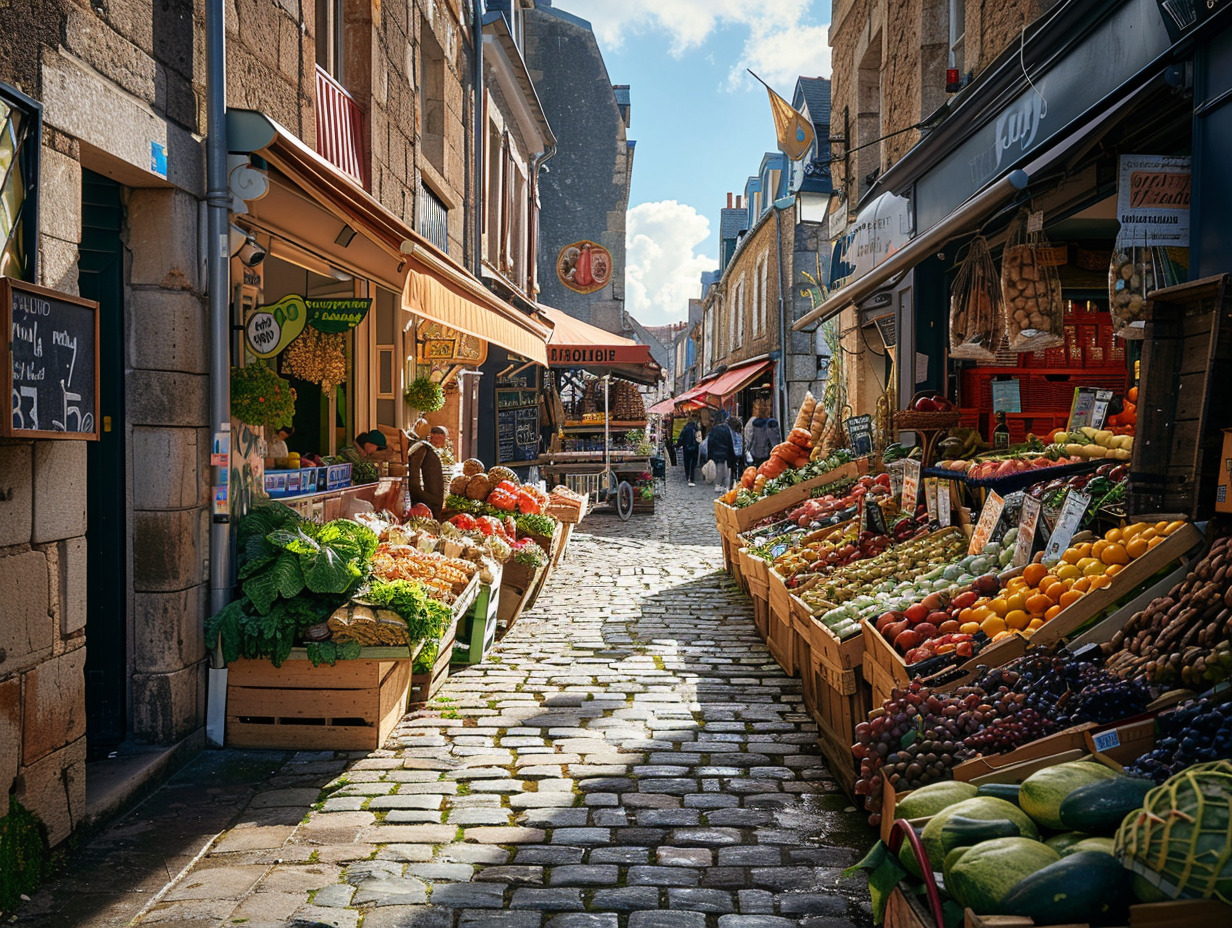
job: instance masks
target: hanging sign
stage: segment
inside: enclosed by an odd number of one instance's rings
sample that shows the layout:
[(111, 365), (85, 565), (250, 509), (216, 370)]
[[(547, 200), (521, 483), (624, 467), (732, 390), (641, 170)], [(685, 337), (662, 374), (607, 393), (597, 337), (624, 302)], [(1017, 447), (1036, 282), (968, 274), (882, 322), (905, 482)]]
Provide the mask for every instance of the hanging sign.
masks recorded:
[(249, 315), (245, 325), (246, 340), (249, 348), (256, 357), (269, 358), (281, 352), (309, 325), (321, 332), (340, 333), (352, 329), (364, 319), (371, 305), (371, 298), (350, 298), (308, 299), (292, 293), (274, 303), (256, 307)]
[(1042, 505), (1039, 500), (1033, 497), (1028, 496), (1023, 498), (1022, 509), (1022, 517), (1020, 522), (1011, 566), (1016, 567), (1024, 566), (1030, 560)]
[(939, 484), (938, 478), (928, 476), (925, 480), (925, 502), (930, 522), (934, 522), (938, 521)]
[(907, 457), (903, 462), (902, 510), (907, 516), (915, 513), (918, 503), (920, 472), (920, 462)]
[(613, 260), (609, 251), (597, 243), (587, 240), (583, 240), (564, 246), (558, 255), (556, 266), (558, 278), (564, 286), (579, 293), (588, 294), (601, 289), (609, 283), (612, 276)]
[(873, 446), (872, 441), (872, 430), (871, 415), (861, 415), (846, 419), (844, 423), (848, 438), (849, 445), (855, 456), (859, 457), (871, 454)]
[(1005, 504), (1003, 498), (994, 491), (990, 491), (970, 540), (968, 553), (972, 555), (979, 554), (988, 543), (1000, 519)]
[(941, 527), (948, 527), (951, 523), (952, 504), (951, 499), (951, 482), (947, 480), (937, 480), (933, 478), (935, 488), (935, 500), (934, 507), (937, 513), (936, 520)]
[(1164, 246), (1189, 247), (1190, 240), (1191, 158), (1153, 155), (1121, 155), (1119, 166), (1117, 217), (1120, 224), (1119, 240), (1127, 246)]
[(1050, 539), (1044, 553), (1044, 562), (1056, 562), (1069, 546), (1091, 501), (1091, 496), (1071, 488), (1067, 493)]
[(0, 390), (7, 380), (11, 414), (0, 418), (0, 436), (26, 438), (64, 438), (94, 440), (99, 438), (98, 379), (97, 361), (99, 326), (97, 303), (9, 278), (0, 278), (0, 328), (6, 335), (0, 342), (0, 355), (5, 355), (0, 368)]

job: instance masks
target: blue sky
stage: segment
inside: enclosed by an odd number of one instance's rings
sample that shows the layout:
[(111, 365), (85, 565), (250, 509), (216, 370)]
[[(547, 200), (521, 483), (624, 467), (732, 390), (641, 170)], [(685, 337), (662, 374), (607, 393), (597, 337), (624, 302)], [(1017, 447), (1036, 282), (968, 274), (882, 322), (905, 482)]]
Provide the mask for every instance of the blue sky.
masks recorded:
[(657, 325), (685, 318), (688, 297), (698, 296), (700, 272), (717, 267), (717, 220), (728, 191), (741, 194), (747, 177), (758, 169), (763, 153), (776, 146), (766, 91), (744, 72), (748, 66), (789, 99), (797, 76), (830, 76), (828, 38), (829, 0), (555, 0), (554, 6), (592, 21), (613, 83), (631, 85), (632, 136), (637, 142), (628, 225), (626, 308), (645, 325)]

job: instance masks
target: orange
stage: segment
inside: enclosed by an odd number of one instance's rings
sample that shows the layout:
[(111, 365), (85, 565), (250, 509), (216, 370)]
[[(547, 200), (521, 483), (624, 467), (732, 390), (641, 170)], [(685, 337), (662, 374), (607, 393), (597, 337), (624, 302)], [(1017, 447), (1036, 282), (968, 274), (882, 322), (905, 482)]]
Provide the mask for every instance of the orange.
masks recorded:
[(1130, 557), (1126, 548), (1119, 544), (1109, 544), (1102, 552), (1100, 559), (1105, 565), (1123, 565), (1129, 563)]
[(1063, 581), (1054, 578), (1047, 582), (1047, 585), (1041, 584), (1041, 592), (1049, 598), (1054, 604), (1058, 601), (1060, 597), (1068, 588)]
[(980, 622), (994, 615), (993, 610), (986, 604), (978, 605), (972, 609), (973, 616), (973, 620)]
[(1098, 575), (1090, 577), (1090, 590), (1093, 591), (1107, 587), (1111, 585), (1111, 578), (1106, 575)]
[(1040, 585), (1042, 580), (1047, 574), (1047, 569), (1041, 564), (1031, 563), (1024, 568), (1022, 576), (1029, 587), (1037, 589)]
[(1060, 598), (1058, 604), (1061, 609), (1064, 609), (1081, 599), (1083, 594), (1081, 591), (1071, 589), (1065, 592)]
[(1077, 563), (1081, 559), (1082, 555), (1078, 547), (1071, 547), (1064, 552), (1061, 559), (1063, 563), (1072, 565)]
[(1017, 592), (1007, 598), (1008, 611), (1025, 611), (1027, 608), (1027, 601), (1030, 595), (1026, 592)]
[(1112, 564), (1107, 567), (1104, 575), (1108, 577), (1114, 577), (1124, 569), (1124, 565), (1118, 564)]
[(1044, 620), (1046, 621), (1050, 620), (1060, 613), (1063, 607), (1059, 605), (1053, 605), (1044, 613)]
[(1006, 599), (999, 597), (989, 602), (989, 607), (996, 616), (1003, 618), (1010, 608)]
[(1044, 620), (1034, 619), (1028, 625), (1026, 631), (1029, 632), (1034, 632), (1044, 624)]
[(1129, 559), (1134, 560), (1146, 553), (1149, 548), (1149, 544), (1148, 540), (1135, 537), (1129, 540), (1125, 548)]
[(1053, 602), (1048, 596), (1041, 593), (1036, 593), (1028, 598), (1026, 604), (1027, 609), (1030, 613), (1037, 614), (1042, 614), (1053, 605)]
[(971, 606), (963, 609), (958, 613), (957, 620), (961, 623), (972, 623), (975, 617), (975, 611)]
[(1060, 580), (1076, 581), (1081, 575), (1081, 571), (1072, 563), (1066, 563), (1057, 567), (1056, 574)]
[(1030, 616), (1024, 611), (1015, 609), (1009, 612), (1005, 618), (1005, 624), (1009, 629), (1020, 630), (1026, 628), (1030, 621)]
[(1003, 619), (996, 617), (990, 617), (982, 622), (980, 627), (984, 633), (990, 637), (994, 637), (999, 633), (1005, 631), (1007, 626)]
[(960, 626), (959, 633), (973, 635), (982, 629), (978, 622), (965, 622)]
[(1074, 582), (1072, 590), (1087, 593), (1090, 589), (1091, 577), (1083, 576)]

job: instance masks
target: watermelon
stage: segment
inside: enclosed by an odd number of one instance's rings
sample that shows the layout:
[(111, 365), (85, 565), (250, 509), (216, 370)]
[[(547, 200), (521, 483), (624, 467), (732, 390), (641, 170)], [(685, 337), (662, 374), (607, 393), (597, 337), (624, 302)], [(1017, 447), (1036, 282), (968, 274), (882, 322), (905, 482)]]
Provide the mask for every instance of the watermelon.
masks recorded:
[(1002, 898), (998, 914), (1015, 915), (1029, 917), (1038, 925), (1077, 924), (1123, 924), (1131, 875), (1114, 857), (1098, 851), (1082, 851), (1045, 866), (1025, 878)]
[(1021, 835), (1031, 840), (1038, 839), (1038, 830), (1030, 817), (1012, 803), (998, 798), (977, 796), (948, 807), (932, 817), (922, 831), (922, 842), (934, 870), (942, 869), (946, 854), (958, 843), (948, 841), (943, 833), (946, 824), (954, 817), (982, 820), (1008, 820), (1018, 826)]
[(1119, 774), (1099, 763), (1076, 761), (1056, 765), (1042, 769), (1032, 774), (1022, 783), (1019, 796), (1019, 805), (1041, 827), (1057, 831), (1067, 830), (1060, 817), (1060, 807), (1065, 798), (1076, 789), (1103, 780), (1117, 779)]
[(962, 905), (981, 915), (1000, 914), (1004, 897), (1024, 879), (1060, 859), (1058, 854), (1041, 842), (1026, 837), (993, 839), (974, 846), (952, 864), (946, 886), (951, 895)]
[(1066, 832), (1052, 836), (1046, 839), (1044, 843), (1063, 856), (1077, 843), (1091, 837), (1083, 832)]
[(905, 819), (925, 818), (933, 816), (947, 807), (977, 795), (977, 787), (969, 783), (954, 781), (941, 781), (912, 791), (897, 802), (895, 809), (895, 817)]

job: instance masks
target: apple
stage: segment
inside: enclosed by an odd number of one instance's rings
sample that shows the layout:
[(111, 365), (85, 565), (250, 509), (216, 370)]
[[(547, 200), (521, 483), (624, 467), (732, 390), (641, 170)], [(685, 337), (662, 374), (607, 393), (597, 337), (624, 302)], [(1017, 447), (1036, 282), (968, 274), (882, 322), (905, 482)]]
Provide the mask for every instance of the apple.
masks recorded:
[(887, 641), (893, 646), (896, 642), (898, 637), (908, 630), (908, 625), (904, 620), (886, 625), (883, 634)]
[(937, 626), (946, 621), (950, 620), (951, 616), (949, 612), (942, 610), (937, 610), (930, 613), (927, 617), (925, 621)]
[(905, 613), (906, 620), (913, 625), (917, 624), (925, 620), (931, 610), (924, 602), (919, 603), (915, 603), (908, 607)]
[(938, 626), (930, 621), (925, 621), (914, 627), (913, 631), (922, 636), (926, 642), (938, 634)]
[(917, 647), (923, 642), (924, 638), (919, 632), (913, 629), (908, 629), (901, 632), (894, 640), (894, 646), (901, 651), (906, 651)]

